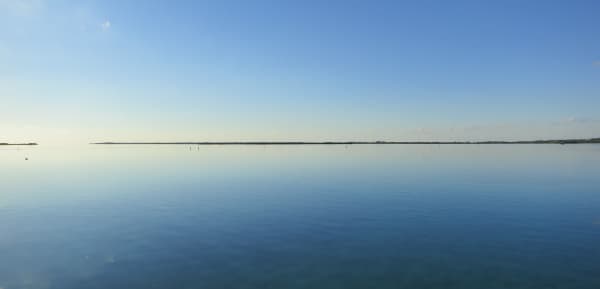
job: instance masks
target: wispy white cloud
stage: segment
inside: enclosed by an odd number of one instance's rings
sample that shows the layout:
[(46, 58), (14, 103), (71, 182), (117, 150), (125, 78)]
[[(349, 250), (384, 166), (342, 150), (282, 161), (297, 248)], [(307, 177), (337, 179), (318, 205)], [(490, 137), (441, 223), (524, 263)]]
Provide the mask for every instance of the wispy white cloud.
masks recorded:
[(0, 131), (3, 133), (0, 137), (0, 142), (54, 142), (63, 138), (69, 137), (73, 132), (71, 128), (66, 126), (64, 127), (56, 125), (42, 125), (27, 123), (10, 123), (4, 122), (0, 124)]
[(44, 7), (44, 0), (0, 0), (0, 12), (4, 11), (18, 16), (27, 16), (33, 14), (37, 11)]
[(554, 123), (556, 125), (568, 125), (581, 124), (585, 124), (598, 123), (599, 121), (598, 119), (587, 117), (578, 117), (572, 116), (560, 120)]
[(108, 20), (106, 20), (100, 24), (101, 29), (104, 31), (106, 31), (110, 29), (111, 27), (111, 22)]

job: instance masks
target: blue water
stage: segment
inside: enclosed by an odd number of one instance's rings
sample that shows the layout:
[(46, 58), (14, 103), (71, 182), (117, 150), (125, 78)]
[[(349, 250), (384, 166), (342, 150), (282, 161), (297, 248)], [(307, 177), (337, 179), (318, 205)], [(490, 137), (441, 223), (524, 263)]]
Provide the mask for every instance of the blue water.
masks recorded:
[(167, 146), (0, 147), (0, 289), (36, 288), (423, 288), (600, 288), (600, 145), (357, 145), (353, 146), (219, 146), (207, 147)]

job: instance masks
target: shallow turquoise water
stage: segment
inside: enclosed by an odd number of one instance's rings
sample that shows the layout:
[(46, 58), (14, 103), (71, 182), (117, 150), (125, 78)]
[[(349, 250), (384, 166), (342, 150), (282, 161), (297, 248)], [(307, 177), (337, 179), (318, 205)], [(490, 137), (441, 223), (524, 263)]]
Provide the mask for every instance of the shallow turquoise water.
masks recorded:
[(600, 288), (600, 145), (364, 145), (360, 146), (113, 146), (0, 148), (0, 288), (288, 288)]

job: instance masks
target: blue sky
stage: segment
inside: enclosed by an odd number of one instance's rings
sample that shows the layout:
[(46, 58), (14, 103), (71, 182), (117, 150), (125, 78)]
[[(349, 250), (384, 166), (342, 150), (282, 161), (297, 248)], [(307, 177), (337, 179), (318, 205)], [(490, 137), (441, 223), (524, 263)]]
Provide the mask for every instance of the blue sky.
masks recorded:
[(209, 141), (214, 140), (455, 140), (508, 139), (600, 136), (600, 2), (596, 1), (90, 1), (0, 0), (0, 141), (79, 142), (111, 140)]

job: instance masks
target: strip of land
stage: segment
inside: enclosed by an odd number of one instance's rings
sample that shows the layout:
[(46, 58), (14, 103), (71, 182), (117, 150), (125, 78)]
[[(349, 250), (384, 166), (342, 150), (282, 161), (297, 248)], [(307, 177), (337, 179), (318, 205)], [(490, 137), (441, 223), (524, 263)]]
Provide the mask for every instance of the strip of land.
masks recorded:
[(596, 143), (600, 143), (600, 138), (593, 138), (589, 139), (571, 139), (549, 140), (517, 141), (419, 141), (413, 142), (391, 141), (332, 141), (314, 142), (292, 141), (264, 141), (232, 142), (102, 142), (90, 143), (97, 145), (350, 145), (373, 144), (458, 144), (575, 144)]
[(35, 145), (39, 145), (36, 143), (0, 143), (0, 145), (4, 145), (11, 146), (9, 145), (17, 146), (21, 146), (28, 145), (28, 146)]

